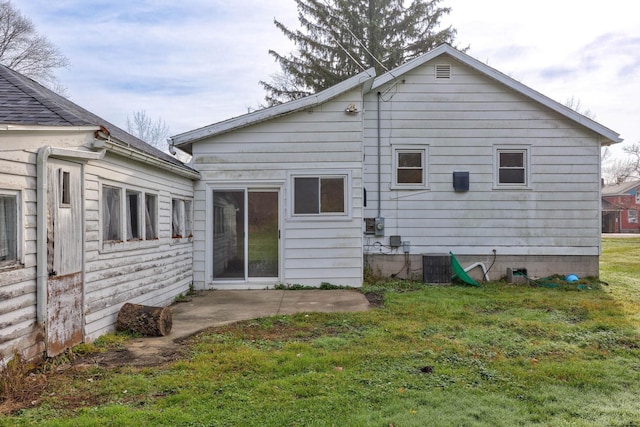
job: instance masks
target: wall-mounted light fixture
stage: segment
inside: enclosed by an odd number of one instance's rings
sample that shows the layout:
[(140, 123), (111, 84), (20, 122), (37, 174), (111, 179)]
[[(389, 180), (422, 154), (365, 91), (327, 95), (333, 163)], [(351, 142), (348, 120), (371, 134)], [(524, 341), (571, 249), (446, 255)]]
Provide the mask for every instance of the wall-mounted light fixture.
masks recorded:
[(345, 110), (346, 113), (349, 114), (355, 114), (359, 112), (359, 111), (355, 104), (354, 103), (350, 103)]

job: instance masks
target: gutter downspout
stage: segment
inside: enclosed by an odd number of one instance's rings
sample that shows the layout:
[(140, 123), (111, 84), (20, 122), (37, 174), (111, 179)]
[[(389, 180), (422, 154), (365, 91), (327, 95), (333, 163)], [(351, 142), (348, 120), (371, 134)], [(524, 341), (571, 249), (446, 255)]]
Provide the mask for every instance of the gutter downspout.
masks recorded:
[(377, 92), (377, 218), (381, 217), (381, 122), (380, 113), (381, 115), (380, 104), (381, 92)]
[(106, 150), (102, 150), (97, 152), (90, 152), (71, 149), (57, 148), (49, 146), (44, 146), (39, 149), (37, 155), (37, 208), (36, 231), (37, 236), (36, 247), (37, 274), (36, 281), (37, 321), (44, 326), (46, 322), (47, 312), (47, 281), (48, 277), (47, 264), (47, 209), (48, 197), (47, 190), (48, 186), (47, 177), (47, 161), (50, 156), (63, 157), (82, 160), (98, 160), (104, 157)]

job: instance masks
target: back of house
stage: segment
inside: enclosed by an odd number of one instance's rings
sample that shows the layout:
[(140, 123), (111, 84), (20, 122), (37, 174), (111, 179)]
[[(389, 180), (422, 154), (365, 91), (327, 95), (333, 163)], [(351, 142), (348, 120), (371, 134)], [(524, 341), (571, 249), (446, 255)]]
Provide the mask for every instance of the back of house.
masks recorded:
[[(446, 44), (376, 78), (371, 69), (313, 96), (173, 136), (173, 143), (194, 155), (194, 167), (203, 174), (196, 186), (196, 228), (205, 232), (195, 237), (194, 282), (198, 288), (259, 287), (280, 283), (314, 285), (327, 282), (339, 285), (361, 286), (364, 268), (376, 274), (435, 281), (427, 272), (448, 263), (450, 251), (466, 266), (492, 267), (491, 278), (504, 277), (508, 268), (538, 276), (569, 272), (584, 276), (597, 276), (600, 247), (600, 147), (621, 141), (618, 134), (533, 90)], [(254, 266), (261, 262), (264, 249), (270, 253), (268, 274)], [(273, 192), (271, 204), (255, 198), (260, 192)], [(256, 210), (257, 205), (271, 213)], [(444, 280), (452, 278), (449, 269)]]

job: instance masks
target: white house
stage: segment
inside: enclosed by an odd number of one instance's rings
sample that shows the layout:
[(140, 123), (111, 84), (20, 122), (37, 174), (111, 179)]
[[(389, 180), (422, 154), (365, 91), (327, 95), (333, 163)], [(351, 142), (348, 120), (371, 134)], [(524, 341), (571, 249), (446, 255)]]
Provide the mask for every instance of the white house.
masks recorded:
[(618, 134), (537, 92), (446, 44), (376, 78), (371, 69), (313, 96), (252, 113), (174, 136), (173, 144), (193, 155), (193, 166), (202, 176), (195, 184), (194, 209), (194, 283), (197, 288), (250, 288), (281, 283), (318, 285), (322, 282), (355, 286), (362, 285), (363, 269), (406, 277), (423, 277), (425, 253), (441, 257), (453, 252), (464, 265), (479, 262), (492, 267), (491, 278), (504, 277), (507, 267), (522, 269), (535, 276), (572, 272), (581, 276), (597, 276), (600, 250), (600, 147), (622, 141)]
[(5, 361), (18, 352), (29, 360), (44, 354), (53, 356), (78, 343), (92, 340), (113, 329), (119, 308), (126, 302), (154, 305), (168, 305), (179, 294), (188, 290), (192, 282), (192, 222), (193, 180), (199, 179), (199, 173), (31, 80), (0, 65), (0, 361)]

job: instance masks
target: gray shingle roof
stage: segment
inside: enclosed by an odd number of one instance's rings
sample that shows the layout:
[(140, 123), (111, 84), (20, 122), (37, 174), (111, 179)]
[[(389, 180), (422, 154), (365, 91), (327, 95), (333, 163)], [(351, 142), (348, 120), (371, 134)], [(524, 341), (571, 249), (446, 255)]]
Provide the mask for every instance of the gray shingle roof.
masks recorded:
[(640, 181), (630, 181), (618, 184), (612, 185), (607, 185), (601, 189), (601, 195), (606, 196), (627, 195), (627, 194), (631, 195), (635, 194), (635, 188), (640, 186)]
[(181, 162), (168, 154), (161, 151), (94, 114), (43, 86), (33, 80), (14, 71), (0, 64), (0, 124), (15, 125), (72, 126), (88, 126), (92, 125), (104, 127), (117, 142), (126, 147), (135, 149), (171, 164), (178, 165), (190, 169)]

